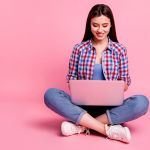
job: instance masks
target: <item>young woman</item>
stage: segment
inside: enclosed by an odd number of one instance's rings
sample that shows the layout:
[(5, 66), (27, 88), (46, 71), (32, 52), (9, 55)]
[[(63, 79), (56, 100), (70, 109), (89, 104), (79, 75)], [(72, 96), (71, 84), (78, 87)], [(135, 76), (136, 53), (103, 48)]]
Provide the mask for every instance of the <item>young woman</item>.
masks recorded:
[[(127, 50), (122, 44), (118, 43), (115, 26), (114, 18), (111, 10), (108, 5), (102, 4), (98, 4), (93, 6), (88, 15), (84, 37), (81, 43), (75, 45), (72, 52), (69, 63), (69, 71), (67, 75), (67, 81), (69, 82), (70, 79), (79, 80), (124, 80), (124, 91), (126, 91), (131, 82), (128, 69), (128, 63)], [(72, 103), (70, 95), (63, 91), (59, 89), (53, 88), (49, 88), (46, 92), (44, 96), (45, 104), (52, 110), (62, 116), (68, 119), (70, 121), (64, 121), (61, 126), (61, 130), (62, 134), (66, 136), (84, 132), (90, 129), (94, 130), (106, 136), (111, 139), (118, 140), (127, 143), (129, 143), (131, 136), (129, 128), (121, 125), (122, 124), (140, 117), (146, 113), (148, 109), (149, 103), (148, 99), (143, 95), (135, 95), (125, 99), (122, 105), (113, 107), (91, 106), (79, 106)]]

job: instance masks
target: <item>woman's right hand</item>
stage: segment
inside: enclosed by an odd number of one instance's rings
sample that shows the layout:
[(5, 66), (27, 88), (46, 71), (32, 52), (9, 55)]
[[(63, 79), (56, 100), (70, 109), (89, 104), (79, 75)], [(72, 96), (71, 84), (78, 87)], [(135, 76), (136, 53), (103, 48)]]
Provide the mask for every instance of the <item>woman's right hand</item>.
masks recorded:
[(68, 82), (68, 88), (70, 91), (70, 84)]

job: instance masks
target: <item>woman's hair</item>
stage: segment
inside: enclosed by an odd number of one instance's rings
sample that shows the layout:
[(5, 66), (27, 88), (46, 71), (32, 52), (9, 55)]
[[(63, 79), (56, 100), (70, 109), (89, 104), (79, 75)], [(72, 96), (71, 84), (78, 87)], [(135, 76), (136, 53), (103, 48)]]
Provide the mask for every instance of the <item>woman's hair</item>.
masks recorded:
[(86, 41), (92, 38), (93, 36), (92, 32), (91, 31), (91, 19), (95, 17), (99, 17), (99, 16), (103, 15), (109, 18), (111, 23), (111, 27), (108, 35), (111, 40), (115, 42), (118, 42), (116, 34), (115, 24), (113, 14), (109, 6), (108, 6), (104, 4), (98, 4), (94, 6), (93, 6), (90, 11), (87, 18), (85, 33), (82, 41)]

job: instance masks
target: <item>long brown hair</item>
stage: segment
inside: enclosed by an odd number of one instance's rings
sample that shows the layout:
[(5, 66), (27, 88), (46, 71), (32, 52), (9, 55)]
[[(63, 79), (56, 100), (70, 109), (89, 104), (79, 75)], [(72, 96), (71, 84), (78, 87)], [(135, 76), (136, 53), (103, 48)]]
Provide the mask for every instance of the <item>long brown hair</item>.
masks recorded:
[(95, 17), (97, 17), (103, 15), (109, 18), (111, 23), (111, 26), (110, 31), (108, 35), (111, 40), (115, 42), (118, 42), (116, 34), (116, 30), (115, 25), (113, 14), (109, 6), (108, 6), (104, 4), (98, 4), (94, 6), (93, 6), (90, 11), (87, 18), (85, 33), (82, 41), (86, 41), (92, 38), (93, 36), (92, 32), (91, 31), (91, 19)]

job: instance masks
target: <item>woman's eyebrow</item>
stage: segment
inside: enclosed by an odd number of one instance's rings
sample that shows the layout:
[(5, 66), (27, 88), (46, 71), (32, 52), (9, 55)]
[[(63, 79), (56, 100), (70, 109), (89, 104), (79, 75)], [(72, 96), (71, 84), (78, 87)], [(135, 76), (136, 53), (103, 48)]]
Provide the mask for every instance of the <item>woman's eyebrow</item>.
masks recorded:
[(95, 22), (91, 22), (94, 24), (98, 24), (100, 23)]
[(103, 25), (106, 25), (110, 23), (108, 23), (103, 23)]
[[(94, 24), (98, 24), (99, 26), (99, 23), (95, 22), (91, 22)], [(110, 24), (106, 22), (107, 23), (101, 23), (104, 24)]]

